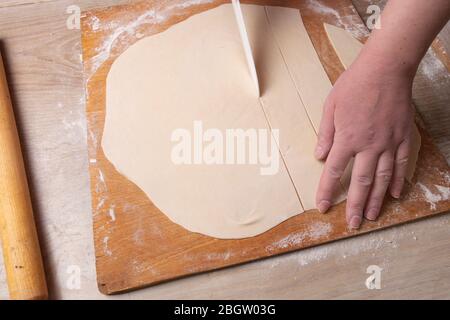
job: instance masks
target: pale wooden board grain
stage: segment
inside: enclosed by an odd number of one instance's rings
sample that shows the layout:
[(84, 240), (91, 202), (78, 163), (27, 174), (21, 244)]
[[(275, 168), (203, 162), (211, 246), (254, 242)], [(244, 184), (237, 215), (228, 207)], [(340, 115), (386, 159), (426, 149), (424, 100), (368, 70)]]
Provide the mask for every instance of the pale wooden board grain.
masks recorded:
[[(26, 5), (18, 9), (0, 8), (0, 38), (5, 40), (8, 50), (8, 57), (10, 84), (15, 93), (16, 112), (20, 114), (20, 128), (28, 165), (34, 200), (45, 251), (51, 293), (54, 298), (105, 298), (97, 292), (92, 239), (92, 225), (86, 147), (84, 105), (81, 64), (79, 60), (80, 50), (79, 31), (65, 29), (65, 12), (68, 5), (77, 4), (84, 8), (117, 3), (117, 1), (56, 1), (50, 4)], [(191, 277), (112, 298), (307, 298), (450, 298), (450, 239), (449, 235), (450, 217), (445, 215), (358, 237), (257, 262)], [(382, 290), (367, 290), (364, 285), (366, 267), (372, 264), (383, 266)], [(66, 285), (69, 278), (67, 267), (72, 265), (81, 267), (81, 289), (70, 290)], [(0, 298), (7, 298), (6, 284), (2, 267), (0, 267)], [(436, 105), (437, 96), (430, 96), (430, 100), (417, 107), (427, 110), (427, 104)], [(443, 126), (450, 127), (450, 122), (444, 122)], [(443, 152), (450, 155), (450, 147)]]

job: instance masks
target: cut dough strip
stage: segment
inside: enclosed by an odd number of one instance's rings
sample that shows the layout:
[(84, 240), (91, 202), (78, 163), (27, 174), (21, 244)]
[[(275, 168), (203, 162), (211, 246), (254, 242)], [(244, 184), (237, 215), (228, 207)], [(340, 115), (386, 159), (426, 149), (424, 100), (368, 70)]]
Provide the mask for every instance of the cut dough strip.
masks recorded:
[[(332, 86), (308, 35), (304, 25), (299, 11), (287, 8), (277, 7), (265, 7), (267, 24), (259, 23), (257, 28), (251, 28), (250, 38), (257, 42), (261, 38), (266, 39), (267, 44), (263, 48), (266, 56), (265, 63), (260, 65), (261, 73), (267, 78), (264, 82), (268, 87), (261, 98), (265, 113), (271, 127), (280, 129), (280, 150), (285, 161), (288, 172), (299, 195), (304, 209), (309, 210), (315, 208), (315, 196), (324, 164), (315, 159), (314, 150), (317, 139), (316, 132), (320, 124), (323, 104)], [(343, 187), (335, 198), (335, 203), (340, 202), (346, 198)]]

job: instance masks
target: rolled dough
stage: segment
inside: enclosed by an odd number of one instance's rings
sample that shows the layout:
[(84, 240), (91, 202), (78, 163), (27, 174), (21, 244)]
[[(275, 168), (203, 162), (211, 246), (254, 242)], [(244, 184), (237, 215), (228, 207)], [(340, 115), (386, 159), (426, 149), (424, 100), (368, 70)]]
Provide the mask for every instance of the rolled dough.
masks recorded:
[[(255, 94), (254, 85), (248, 71), (239, 34), (231, 5), (224, 5), (194, 16), (162, 33), (142, 39), (127, 49), (113, 64), (107, 78), (105, 128), (102, 143), (105, 154), (118, 170), (143, 190), (157, 207), (174, 222), (191, 231), (219, 238), (242, 238), (257, 235), (269, 229), (304, 210), (284, 164), (276, 147), (280, 164), (278, 173), (274, 175), (261, 175), (260, 166), (248, 164), (232, 165), (177, 165), (172, 162), (171, 155), (175, 143), (170, 139), (176, 129), (185, 129), (193, 133), (193, 121), (201, 121), (204, 130), (216, 129), (223, 133), (228, 129), (264, 129), (271, 133), (259, 100)], [(249, 30), (254, 35), (258, 26), (268, 26), (264, 6), (243, 6), (244, 13), (250, 26)], [(264, 96), (269, 94), (268, 83), (277, 83), (276, 73), (263, 77)], [(262, 41), (265, 47), (258, 50), (259, 54), (265, 54), (264, 49), (270, 48), (268, 52), (279, 54), (273, 41)], [(275, 64), (275, 69), (286, 70), (279, 59)], [(284, 130), (280, 130), (280, 141), (286, 140)], [(258, 63), (266, 63), (267, 58), (258, 56)], [(297, 99), (291, 103), (298, 108)]]
[[(127, 49), (113, 64), (107, 78), (105, 126), (102, 141), (103, 151), (115, 168), (144, 191), (152, 202), (171, 220), (189, 230), (218, 238), (242, 238), (259, 235), (295, 215), (315, 207), (314, 199), (323, 164), (314, 159), (313, 152), (323, 104), (330, 89), (331, 85), (305, 29), (298, 10), (278, 7), (243, 5), (243, 10), (260, 80), (261, 98), (256, 97), (253, 83), (247, 67), (238, 29), (230, 5), (224, 5), (191, 17), (161, 33), (142, 39)], [(228, 129), (261, 130), (268, 133), (268, 142), (274, 146), (280, 169), (273, 175), (261, 175), (261, 164), (176, 164), (171, 157), (174, 149), (173, 133), (181, 129), (192, 134), (192, 144), (197, 146), (202, 144), (194, 138), (199, 123), (202, 130), (212, 129), (224, 135)], [(337, 203), (345, 198), (345, 184), (336, 198)]]

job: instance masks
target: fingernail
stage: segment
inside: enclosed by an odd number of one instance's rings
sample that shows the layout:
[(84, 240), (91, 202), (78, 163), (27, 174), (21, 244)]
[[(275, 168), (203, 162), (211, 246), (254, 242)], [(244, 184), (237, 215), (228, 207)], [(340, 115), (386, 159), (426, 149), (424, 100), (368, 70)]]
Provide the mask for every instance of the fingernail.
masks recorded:
[(350, 221), (349, 226), (353, 229), (358, 229), (360, 227), (361, 221), (361, 217), (359, 216), (353, 216)]
[(329, 209), (331, 204), (330, 202), (326, 200), (321, 200), (317, 207), (317, 209), (318, 209), (320, 213), (324, 213)]
[(319, 145), (318, 145), (315, 150), (315, 157), (319, 159), (321, 159), (322, 158), (324, 153), (323, 148)]
[(396, 199), (399, 199), (401, 195), (401, 191), (398, 191), (396, 190), (392, 192), (392, 196)]
[(378, 214), (378, 210), (376, 209), (371, 209), (367, 212), (366, 217), (367, 219), (373, 221), (377, 219)]

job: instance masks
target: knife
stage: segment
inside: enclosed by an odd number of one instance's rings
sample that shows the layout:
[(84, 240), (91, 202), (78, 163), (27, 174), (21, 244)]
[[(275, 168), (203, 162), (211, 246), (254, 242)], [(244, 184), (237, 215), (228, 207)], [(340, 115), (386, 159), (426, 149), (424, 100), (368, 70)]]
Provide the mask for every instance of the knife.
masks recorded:
[(239, 0), (232, 0), (232, 3), (239, 30), (247, 62), (249, 68), (250, 74), (255, 84), (257, 92), (258, 97), (260, 97), (260, 88), (257, 73), (248, 35), (242, 11)]

